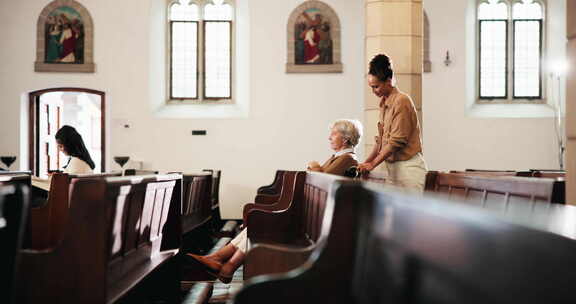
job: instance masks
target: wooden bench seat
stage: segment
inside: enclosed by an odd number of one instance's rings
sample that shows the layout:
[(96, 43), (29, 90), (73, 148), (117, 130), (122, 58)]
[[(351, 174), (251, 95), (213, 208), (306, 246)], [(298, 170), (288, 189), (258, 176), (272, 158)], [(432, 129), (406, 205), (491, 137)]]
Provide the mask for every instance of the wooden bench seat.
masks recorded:
[[(245, 283), (244, 288), (237, 293), (233, 303), (241, 304), (269, 302), (278, 304), (299, 303), (442, 303), (446, 304), (477, 303), (572, 303), (576, 301), (571, 285), (576, 278), (576, 273), (566, 270), (576, 265), (576, 233), (572, 230), (570, 238), (559, 235), (547, 227), (560, 220), (560, 225), (573, 225), (570, 214), (563, 217), (554, 216), (541, 210), (534, 210), (540, 217), (540, 224), (534, 225), (530, 219), (520, 220), (518, 216), (503, 212), (473, 208), (466, 203), (396, 194), (392, 190), (356, 182), (345, 182), (335, 187), (327, 207), (333, 209), (332, 225), (323, 227), (327, 234), (302, 266), (287, 273), (261, 276)], [(556, 213), (566, 213), (570, 206), (555, 205)]]
[(334, 175), (312, 172), (306, 172), (305, 182), (294, 190), (294, 200), (288, 209), (279, 211), (272, 211), (255, 209), (250, 211), (246, 220), (248, 238), (250, 239), (251, 247), (247, 253), (244, 265), (244, 278), (247, 279), (265, 273), (281, 273), (294, 268), (305, 262), (309, 255), (316, 246), (321, 235), (321, 231), (324, 220), (328, 194), (335, 181), (345, 179)]
[[(164, 265), (178, 252), (179, 244), (170, 247), (163, 243), (163, 233), (174, 230), (166, 228), (180, 223), (179, 207), (172, 204), (172, 193), (177, 181), (181, 179), (181, 175), (156, 175), (158, 176), (113, 177), (93, 179), (74, 178), (71, 183), (70, 208), (62, 241), (49, 250), (21, 250), (21, 273), (17, 297), (18, 303), (37, 303), (41, 302), (62, 303), (112, 303), (120, 299), (151, 274)], [(176, 270), (162, 280), (166, 286), (175, 285), (174, 297), (178, 295), (178, 274)], [(158, 284), (157, 289), (163, 289)]]

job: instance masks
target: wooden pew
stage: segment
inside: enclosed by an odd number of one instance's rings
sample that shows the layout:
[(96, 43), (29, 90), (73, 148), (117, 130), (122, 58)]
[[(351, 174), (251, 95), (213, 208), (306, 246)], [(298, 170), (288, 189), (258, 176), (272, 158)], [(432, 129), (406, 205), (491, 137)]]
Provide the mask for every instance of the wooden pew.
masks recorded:
[[(152, 177), (112, 177), (96, 179), (73, 179), (71, 184), (70, 211), (63, 239), (53, 249), (43, 251), (29, 250), (21, 250), (21, 277), (18, 288), (18, 303), (114, 303), (130, 292), (141, 282), (155, 272), (161, 271), (161, 266), (168, 268), (170, 259), (178, 253), (178, 248), (166, 248), (162, 245), (164, 228), (180, 221), (179, 213), (170, 212), (172, 192), (180, 175), (160, 175)], [(161, 279), (164, 284), (175, 286), (176, 290), (172, 296), (178, 297), (178, 274), (175, 270)], [(163, 289), (159, 284), (155, 289)]]
[(197, 174), (184, 174), (182, 179), (184, 192), (183, 196), (182, 217), (182, 234), (185, 234), (207, 223), (211, 219), (213, 203), (211, 194), (212, 182), (212, 173), (199, 173)]
[(38, 207), (30, 208), (29, 229), (29, 241), (26, 245), (27, 248), (36, 249), (44, 249), (51, 248), (61, 240), (67, 217), (69, 205), (69, 191), (71, 180), (75, 178), (90, 179), (102, 178), (121, 175), (118, 173), (88, 174), (75, 175), (71, 175), (64, 173), (54, 173), (51, 178), (50, 189), (46, 203)]
[(0, 282), (0, 303), (5, 303), (9, 304), (14, 303), (14, 287), (17, 280), (16, 276), (19, 262), (19, 253), (23, 240), (28, 213), (29, 201), (29, 185), (15, 183), (13, 184), (0, 184), (0, 242), (1, 246), (0, 253)]
[(288, 209), (294, 201), (297, 194), (297, 190), (301, 189), (306, 179), (306, 172), (298, 171), (285, 171), (282, 178), (283, 183), (280, 190), (280, 193), (274, 201), (270, 196), (265, 194), (258, 194), (255, 199), (254, 203), (244, 205), (243, 212), (243, 218), (245, 223), (250, 212), (255, 209), (271, 211), (280, 211)]
[(284, 172), (285, 174), (286, 170), (277, 170), (273, 181), (271, 184), (259, 187), (257, 190), (257, 194), (274, 195), (279, 195), (283, 184)]
[[(465, 303), (572, 303), (576, 301), (571, 285), (576, 278), (576, 273), (565, 270), (576, 266), (576, 235), (572, 228), (568, 238), (547, 229), (561, 218), (539, 211), (542, 220), (535, 226), (531, 219), (522, 220), (504, 213), (473, 208), (461, 203), (409, 196), (358, 183), (345, 182), (335, 188), (326, 208), (334, 208), (331, 226), (324, 226), (327, 235), (304, 264), (293, 271), (281, 274), (259, 276), (245, 283), (244, 288), (237, 293), (233, 303), (239, 304), (269, 302), (278, 304), (299, 303), (414, 303), (418, 304), (431, 303), (458, 304)], [(562, 226), (573, 225), (574, 207), (557, 205), (558, 212), (573, 213), (563, 218)]]
[(220, 214), (219, 197), (219, 192), (221, 181), (221, 177), (222, 173), (221, 170), (207, 169), (203, 169), (203, 172), (207, 172), (212, 174), (211, 194), (212, 206), (212, 214), (211, 225), (213, 232), (219, 231), (223, 224), (222, 219)]
[(124, 175), (127, 176), (146, 175), (154, 175), (159, 173), (158, 171), (150, 170), (129, 169), (128, 169), (124, 170)]
[(544, 203), (562, 203), (558, 197), (559, 181), (553, 179), (506, 176), (469, 175), (458, 173), (449, 173), (439, 172), (436, 177), (433, 189), (429, 189), (429, 192), (437, 192), (445, 194), (456, 199), (464, 199), (473, 204), (484, 206), (487, 204), (495, 204), (504, 210), (510, 201), (519, 200), (529, 199), (533, 202)]
[(29, 171), (8, 171), (4, 170), (6, 171), (0, 171), (0, 175), (19, 175), (23, 174), (25, 175), (29, 175), (32, 173)]
[(19, 185), (17, 186), (24, 185), (30, 187), (31, 183), (31, 177), (29, 173), (30, 172), (16, 172), (10, 171), (13, 173), (7, 174), (0, 174), (0, 185)]
[(345, 178), (333, 175), (313, 172), (306, 172), (305, 182), (295, 188), (295, 194), (294, 201), (288, 209), (280, 211), (273, 211), (254, 209), (249, 212), (246, 220), (247, 232), (252, 247), (247, 253), (244, 265), (244, 278), (247, 279), (263, 273), (280, 273), (295, 268), (305, 262), (308, 257), (317, 244), (320, 237), (324, 220), (328, 194), (335, 181), (345, 180)]
[(257, 204), (275, 204), (280, 198), (282, 194), (282, 190), (285, 184), (285, 180), (290, 174), (290, 178), (293, 178), (297, 171), (291, 171), (277, 170), (274, 181), (271, 185), (264, 186), (258, 188), (256, 198), (255, 196), (254, 203)]
[[(352, 274), (354, 269), (356, 245), (360, 238), (358, 230), (363, 220), (359, 215), (361, 209), (371, 207), (363, 201), (367, 199), (357, 192), (357, 187), (343, 187), (342, 184), (360, 185), (359, 181), (346, 181), (342, 179), (335, 183), (329, 192), (325, 207), (324, 218), (316, 244), (305, 254), (301, 254), (302, 261), (298, 260), (295, 265), (287, 265), (286, 270), (269, 273), (263, 272), (245, 282), (244, 288), (235, 296), (234, 303), (260, 303), (264, 302), (283, 303), (353, 303), (350, 296), (342, 293), (347, 290), (354, 279)], [(291, 252), (293, 248), (277, 246), (270, 248), (279, 251)], [(254, 254), (261, 244), (248, 251), (247, 257)], [(297, 254), (303, 250), (291, 253)], [(249, 265), (246, 260), (245, 268)]]

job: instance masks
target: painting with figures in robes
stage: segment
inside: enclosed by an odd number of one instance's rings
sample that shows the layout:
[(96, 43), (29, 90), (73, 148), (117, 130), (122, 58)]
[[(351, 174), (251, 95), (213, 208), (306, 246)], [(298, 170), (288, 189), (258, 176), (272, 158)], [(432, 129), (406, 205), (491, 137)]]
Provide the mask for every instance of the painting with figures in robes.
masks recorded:
[(333, 64), (333, 44), (331, 36), (331, 26), (330, 21), (325, 18), (319, 8), (308, 8), (299, 16), (296, 22), (294, 31), (295, 37), (295, 64)]
[(290, 14), (287, 25), (287, 46), (286, 69), (286, 73), (341, 73), (343, 70), (343, 65), (341, 61), (341, 26), (339, 18), (335, 11), (327, 4), (318, 0), (306, 0), (296, 7)]
[(61, 6), (49, 13), (45, 23), (45, 63), (68, 64), (84, 64), (84, 24), (81, 16), (74, 8), (67, 6)]

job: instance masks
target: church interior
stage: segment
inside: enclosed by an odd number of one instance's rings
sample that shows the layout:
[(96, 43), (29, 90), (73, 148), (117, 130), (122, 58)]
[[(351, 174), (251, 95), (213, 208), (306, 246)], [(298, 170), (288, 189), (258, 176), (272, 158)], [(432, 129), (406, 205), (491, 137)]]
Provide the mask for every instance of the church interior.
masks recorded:
[[(576, 276), (568, 270), (576, 255), (576, 0), (0, 0), (0, 18), (3, 30), (0, 51), (0, 161), (0, 278), (0, 303), (355, 303), (575, 303), (576, 295), (569, 288)], [(346, 154), (350, 163), (337, 163)]]

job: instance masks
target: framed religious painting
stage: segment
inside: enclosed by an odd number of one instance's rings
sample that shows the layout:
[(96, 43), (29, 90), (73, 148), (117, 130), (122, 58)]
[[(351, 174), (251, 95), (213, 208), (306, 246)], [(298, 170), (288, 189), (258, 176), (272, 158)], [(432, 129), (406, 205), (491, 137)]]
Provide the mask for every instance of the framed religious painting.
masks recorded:
[(334, 10), (326, 4), (320, 1), (312, 0), (308, 0), (303, 3), (294, 10), (291, 14), (288, 21), (287, 36), (287, 56), (286, 73), (337, 73), (342, 72), (343, 67), (341, 61), (341, 36), (340, 21)]
[(91, 16), (85, 8), (79, 3), (73, 0), (54, 0), (45, 7), (38, 18), (37, 27), (37, 46), (35, 67), (35, 71), (40, 72), (94, 72), (95, 68), (93, 60), (93, 24)]

